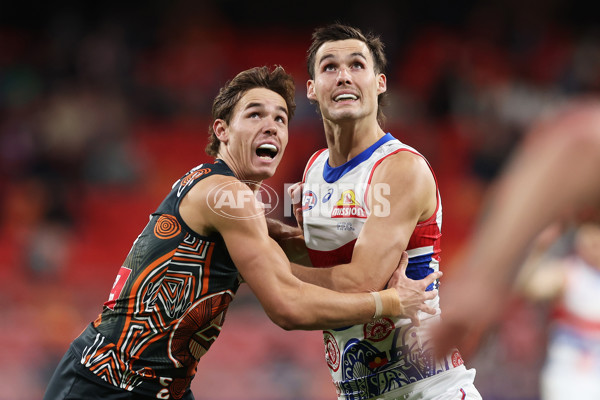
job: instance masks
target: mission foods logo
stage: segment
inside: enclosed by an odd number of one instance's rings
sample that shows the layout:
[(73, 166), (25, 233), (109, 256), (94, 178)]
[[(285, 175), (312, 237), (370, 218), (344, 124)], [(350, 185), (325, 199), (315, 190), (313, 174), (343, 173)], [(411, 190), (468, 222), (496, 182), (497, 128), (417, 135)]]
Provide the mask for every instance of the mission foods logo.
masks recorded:
[(359, 203), (356, 199), (354, 191), (349, 189), (342, 192), (340, 199), (336, 203), (332, 210), (331, 217), (334, 218), (347, 218), (351, 217), (356, 218), (367, 218), (367, 214), (363, 207)]
[[(216, 186), (211, 189), (207, 197), (209, 206), (212, 211), (227, 218), (242, 220), (257, 218), (267, 215), (275, 210), (279, 203), (279, 197), (273, 188), (263, 183), (257, 191), (243, 190), (239, 190), (239, 180), (232, 182), (226, 182)], [(252, 187), (260, 182), (249, 181), (240, 181)], [(239, 213), (240, 209), (254, 210), (249, 213)]]

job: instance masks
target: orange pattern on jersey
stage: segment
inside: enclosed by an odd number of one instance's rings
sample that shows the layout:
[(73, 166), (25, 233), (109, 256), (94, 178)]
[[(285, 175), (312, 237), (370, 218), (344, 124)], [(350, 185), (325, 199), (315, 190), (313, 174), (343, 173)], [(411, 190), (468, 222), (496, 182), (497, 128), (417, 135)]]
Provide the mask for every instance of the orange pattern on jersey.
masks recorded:
[[(115, 386), (131, 390), (147, 379), (154, 380), (159, 378), (153, 367), (137, 365), (148, 348), (168, 337), (168, 353), (174, 367), (186, 369), (185, 376), (172, 379), (164, 388), (174, 400), (183, 397), (194, 375), (199, 358), (204, 355), (220, 333), (226, 310), (234, 295), (230, 290), (207, 295), (212, 255), (215, 243), (197, 239), (187, 235), (175, 249), (163, 255), (139, 271), (137, 277), (126, 286), (126, 295), (120, 298), (120, 312), (125, 316), (122, 333), (116, 343), (105, 344), (107, 338), (98, 333), (95, 342), (84, 350), (82, 362), (90, 371)], [(201, 267), (201, 271), (191, 272), (186, 268), (178, 269), (179, 264), (186, 266), (193, 262)], [(99, 325), (101, 317), (94, 321)]]
[[(114, 385), (120, 385), (120, 382), (113, 382), (113, 376), (112, 371), (117, 371), (119, 367), (117, 364), (119, 363), (118, 358), (113, 356), (114, 354), (113, 350), (114, 346), (111, 344), (103, 347), (98, 350), (97, 354), (102, 354), (105, 362), (92, 365), (90, 367), (90, 371), (104, 380)], [(89, 361), (91, 357), (86, 357), (86, 361)]]
[(154, 234), (160, 239), (170, 239), (178, 235), (181, 231), (181, 227), (175, 216), (167, 214), (162, 214), (156, 222), (154, 229)]
[[(124, 324), (124, 329), (117, 343), (117, 347), (123, 352), (130, 355), (130, 364), (134, 364), (138, 357), (136, 355), (141, 353), (152, 343), (158, 340), (164, 336), (167, 332), (156, 332), (156, 329), (162, 321), (157, 321), (156, 318), (157, 313), (148, 313), (149, 320), (140, 321), (139, 319), (133, 320), (131, 316), (139, 314), (134, 311), (136, 307), (141, 308), (146, 306), (145, 302), (139, 300), (140, 292), (140, 287), (147, 279), (151, 274), (156, 273), (164, 263), (171, 259), (176, 250), (176, 249), (160, 257), (143, 270), (134, 282), (129, 292), (130, 296), (128, 301), (127, 310), (127, 317)], [(144, 343), (144, 338), (152, 335), (151, 339)], [(166, 269), (159, 271), (160, 276), (166, 273)], [(149, 327), (150, 323), (154, 324), (155, 328)], [(134, 344), (137, 346), (133, 349)]]
[(208, 350), (219, 334), (225, 318), (225, 313), (229, 304), (233, 298), (233, 294), (229, 290), (221, 293), (203, 298), (194, 304), (174, 329), (171, 335), (171, 357), (180, 364), (188, 367), (188, 377), (174, 379), (169, 386), (169, 391), (174, 399), (180, 399), (185, 393), (191, 382), (199, 360)]
[(206, 260), (204, 266), (203, 272), (202, 289), (201, 295), (203, 295), (207, 293), (209, 288), (209, 283), (210, 271), (212, 252), (213, 252), (215, 243), (211, 242), (207, 251)]
[(211, 171), (211, 168), (203, 168), (192, 172), (182, 179), (180, 184), (182, 187), (186, 186), (189, 182)]

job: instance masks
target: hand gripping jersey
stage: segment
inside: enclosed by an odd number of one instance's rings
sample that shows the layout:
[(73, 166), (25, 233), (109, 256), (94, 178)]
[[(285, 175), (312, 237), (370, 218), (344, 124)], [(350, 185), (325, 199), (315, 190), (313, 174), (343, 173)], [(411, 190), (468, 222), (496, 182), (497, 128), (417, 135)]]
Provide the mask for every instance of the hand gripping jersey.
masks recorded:
[[(308, 162), (303, 179), (304, 183), (302, 204), (305, 240), (313, 266), (324, 267), (350, 262), (354, 245), (367, 218), (373, 213), (383, 213), (395, 206), (384, 198), (389, 192), (384, 184), (372, 184), (371, 179), (375, 169), (387, 157), (402, 151), (408, 151), (421, 156), (415, 149), (403, 144), (388, 133), (360, 154), (341, 166), (333, 168), (328, 165), (328, 150), (318, 151)], [(366, 324), (333, 330), (324, 331), (326, 360), (340, 399), (356, 400), (373, 398), (463, 364), (458, 351), (436, 363), (429, 345), (425, 322), (420, 328), (412, 326), (409, 319), (396, 319), (382, 318)], [(428, 219), (417, 225), (408, 243), (409, 264), (406, 271), (408, 278), (421, 279), (439, 269), (442, 208), (438, 191), (436, 212)], [(369, 190), (378, 201), (377, 207), (371, 208), (366, 200)], [(440, 300), (436, 297), (429, 304), (437, 308)], [(381, 237), (384, 241), (386, 233), (381, 232)], [(371, 264), (368, 268), (378, 268)]]
[(100, 316), (73, 342), (71, 349), (79, 357), (86, 374), (92, 374), (110, 384), (123, 389), (161, 399), (180, 399), (189, 388), (199, 359), (205, 354), (220, 332), (228, 306), (239, 286), (238, 272), (230, 257), (222, 237), (217, 233), (207, 237), (198, 235), (185, 224), (178, 211), (181, 200), (192, 187), (201, 180), (214, 174), (234, 176), (226, 164), (219, 160), (213, 164), (202, 164), (191, 170), (174, 184), (171, 191), (152, 215), (148, 224), (136, 240), (118, 273), (113, 288)]

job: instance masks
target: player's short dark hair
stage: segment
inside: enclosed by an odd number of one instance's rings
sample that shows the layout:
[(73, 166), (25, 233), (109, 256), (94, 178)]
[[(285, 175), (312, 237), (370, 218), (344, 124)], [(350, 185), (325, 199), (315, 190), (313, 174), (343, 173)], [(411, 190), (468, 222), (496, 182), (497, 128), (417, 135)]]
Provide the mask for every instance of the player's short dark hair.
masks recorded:
[[(320, 47), (327, 42), (355, 39), (364, 42), (367, 46), (373, 59), (375, 74), (383, 73), (384, 75), (387, 65), (387, 60), (384, 49), (384, 44), (379, 36), (371, 32), (364, 33), (358, 28), (339, 23), (333, 24), (317, 28), (312, 35), (312, 42), (307, 52), (307, 68), (310, 79), (314, 79), (315, 73), (316, 54)], [(378, 95), (378, 111), (377, 118), (380, 124), (384, 124), (385, 118), (381, 107), (385, 105), (387, 93), (385, 92)]]
[[(282, 96), (286, 103), (288, 112), (288, 122), (292, 119), (296, 108), (295, 99), (295, 86), (293, 77), (289, 74), (280, 66), (275, 66), (272, 71), (266, 66), (262, 66), (249, 69), (241, 72), (232, 79), (227, 82), (219, 91), (213, 102), (212, 109), (212, 120), (221, 119), (229, 123), (233, 114), (233, 110), (239, 101), (247, 91), (256, 88), (266, 88)], [(209, 140), (205, 150), (208, 155), (215, 157), (218, 153), (220, 142), (214, 131), (212, 124), (209, 127)]]

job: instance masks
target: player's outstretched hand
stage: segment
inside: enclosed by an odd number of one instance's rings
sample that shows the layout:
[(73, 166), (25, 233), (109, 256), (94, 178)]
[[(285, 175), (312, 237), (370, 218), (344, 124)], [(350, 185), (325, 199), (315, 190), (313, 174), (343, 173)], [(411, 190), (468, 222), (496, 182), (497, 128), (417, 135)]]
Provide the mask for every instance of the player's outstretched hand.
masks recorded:
[(420, 311), (430, 314), (435, 315), (437, 311), (436, 309), (427, 305), (425, 301), (435, 298), (437, 294), (437, 289), (426, 291), (427, 287), (442, 276), (442, 271), (437, 271), (432, 273), (423, 279), (419, 280), (415, 280), (411, 279), (406, 276), (406, 271), (408, 264), (408, 253), (404, 251), (397, 268), (393, 273), (388, 283), (387, 287), (396, 289), (399, 296), (402, 309), (401, 315), (411, 319), (412, 323), (416, 326), (420, 325), (418, 313)]

